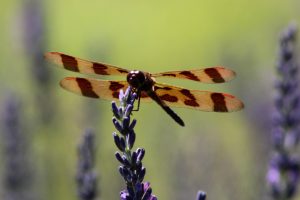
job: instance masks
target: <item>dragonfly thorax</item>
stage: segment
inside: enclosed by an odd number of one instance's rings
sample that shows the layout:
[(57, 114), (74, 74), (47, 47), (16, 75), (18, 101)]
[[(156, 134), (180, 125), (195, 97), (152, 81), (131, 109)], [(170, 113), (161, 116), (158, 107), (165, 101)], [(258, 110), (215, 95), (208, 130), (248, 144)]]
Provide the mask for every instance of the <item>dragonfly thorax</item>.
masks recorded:
[(134, 71), (130, 71), (127, 76), (127, 82), (134, 88), (138, 90), (146, 90), (152, 87), (153, 83), (153, 81), (150, 77), (149, 75), (144, 72), (136, 70), (132, 70)]

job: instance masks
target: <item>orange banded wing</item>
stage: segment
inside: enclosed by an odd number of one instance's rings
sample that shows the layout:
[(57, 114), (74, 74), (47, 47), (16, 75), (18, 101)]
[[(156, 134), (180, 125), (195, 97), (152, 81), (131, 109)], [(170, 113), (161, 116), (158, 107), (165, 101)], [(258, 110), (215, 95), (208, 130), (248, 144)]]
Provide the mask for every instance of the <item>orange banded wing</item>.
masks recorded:
[(155, 84), (154, 89), (157, 94), (167, 105), (177, 107), (182, 107), (196, 109), (201, 111), (222, 112), (231, 112), (241, 110), (244, 106), (242, 101), (233, 96), (229, 94), (221, 93), (206, 91), (194, 90), (190, 90), (165, 84)]
[(88, 61), (83, 59), (77, 58), (72, 56), (57, 52), (49, 52), (45, 54), (45, 58), (50, 61), (68, 70), (85, 74), (89, 74), (110, 75), (127, 75), (129, 71), (118, 67), (107, 64)]
[(129, 84), (125, 81), (110, 81), (87, 78), (71, 77), (67, 77), (60, 81), (61, 88), (62, 87), (71, 92), (84, 96), (94, 98), (99, 98), (103, 99), (108, 100), (118, 99), (119, 95), (119, 92), (121, 89), (125, 91)]
[(207, 68), (191, 70), (177, 71), (173, 71), (158, 73), (153, 74), (150, 76), (157, 77), (167, 77), (185, 79), (202, 82), (205, 83), (221, 83), (229, 81), (235, 77), (235, 72), (229, 69), (219, 66), (215, 67)]

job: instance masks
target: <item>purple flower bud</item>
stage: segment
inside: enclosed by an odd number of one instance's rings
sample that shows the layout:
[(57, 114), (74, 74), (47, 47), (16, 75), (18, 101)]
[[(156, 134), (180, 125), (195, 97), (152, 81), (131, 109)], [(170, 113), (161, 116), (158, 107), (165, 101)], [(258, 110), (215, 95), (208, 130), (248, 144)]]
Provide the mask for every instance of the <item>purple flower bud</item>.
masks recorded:
[(118, 119), (120, 119), (121, 115), (120, 117), (120, 113), (115, 101), (113, 101), (112, 104), (112, 109), (114, 116)]
[(131, 91), (131, 87), (129, 86), (126, 90), (124, 95), (122, 96), (127, 96), (125, 97), (130, 96)]
[(206, 193), (202, 191), (198, 191), (197, 195), (196, 200), (205, 200), (206, 198)]
[(123, 171), (124, 167), (123, 166), (119, 166), (119, 171), (122, 176), (124, 176), (124, 172)]
[(126, 147), (126, 146), (124, 138), (120, 138), (120, 149), (123, 153), (125, 151)]
[(128, 190), (129, 195), (134, 196), (134, 191), (132, 187), (127, 187), (127, 192)]
[(133, 93), (131, 97), (133, 101), (134, 100), (137, 99), (137, 94), (135, 93)]
[(126, 138), (127, 140), (129, 150), (130, 148), (131, 150), (133, 146), (136, 138), (136, 133), (135, 135), (134, 130), (131, 130), (127, 136)]
[(128, 105), (133, 105), (135, 101), (137, 98), (137, 97), (136, 93), (129, 92), (131, 93), (128, 95), (127, 101), (126, 101)]
[(289, 198), (293, 196), (294, 196), (294, 195), (296, 191), (298, 181), (299, 177), (299, 170), (291, 170), (287, 175), (287, 189), (286, 194), (287, 192), (286, 196)]
[(299, 141), (299, 132), (298, 134), (297, 130), (289, 130), (289, 132), (288, 130), (284, 139), (284, 145), (287, 147), (292, 147), (290, 148), (296, 147)]
[(131, 173), (131, 182), (136, 183), (138, 179), (138, 178), (137, 174), (133, 173), (132, 175)]
[(121, 89), (119, 92), (119, 101), (122, 102), (124, 97), (124, 91)]
[(133, 109), (133, 105), (130, 104), (126, 107), (124, 115), (125, 116), (127, 117), (128, 115), (129, 117)]
[(128, 129), (130, 121), (130, 117), (128, 116), (123, 118), (123, 124), (122, 122), (123, 129)]
[(142, 167), (140, 173), (139, 172), (139, 177), (138, 177), (140, 182), (142, 182), (146, 173), (146, 168)]
[(147, 191), (145, 191), (144, 198), (143, 196), (142, 200), (149, 200), (151, 197), (152, 189), (150, 188), (149, 187)]
[(119, 109), (119, 113), (123, 113), (123, 108), (121, 107), (119, 107), (118, 111)]
[(284, 133), (282, 128), (280, 127), (275, 127), (274, 129), (273, 127), (272, 134), (273, 137), (272, 138), (274, 147), (279, 150), (283, 148), (284, 142)]
[(119, 150), (123, 152), (125, 151), (125, 145), (123, 144), (121, 144), (121, 140), (122, 140), (115, 132), (113, 133), (114, 141)]
[(140, 150), (137, 157), (137, 161), (140, 162), (141, 162), (144, 157), (145, 153), (145, 150), (143, 149), (138, 149)]
[(137, 162), (135, 168), (138, 174), (139, 173), (140, 173), (141, 170), (143, 166), (141, 162)]
[(123, 132), (123, 127), (122, 126), (116, 118), (117, 117), (113, 117), (112, 119), (113, 123), (114, 124), (116, 129), (122, 134)]
[(115, 156), (120, 163), (123, 164), (124, 164), (124, 161), (122, 157), (118, 151), (117, 153), (116, 151)]
[(134, 129), (135, 126), (137, 121), (135, 120), (137, 119), (133, 119), (129, 127), (129, 131), (130, 130)]
[(299, 107), (300, 99), (298, 95), (297, 96), (293, 96), (290, 102), (290, 106), (291, 108), (295, 108)]
[(136, 152), (133, 152), (131, 158), (131, 163), (134, 167), (135, 164), (136, 166), (137, 154)]
[(127, 156), (122, 156), (124, 163), (124, 164), (126, 167), (130, 167), (131, 165), (131, 164), (126, 157)]
[(150, 188), (150, 182), (146, 182), (142, 185), (144, 186), (144, 191), (145, 191), (149, 190), (147, 189)]
[(144, 187), (142, 183), (136, 183), (135, 188), (136, 193), (137, 197), (141, 197), (142, 195), (143, 193), (144, 195)]
[(128, 177), (131, 177), (130, 171), (125, 167), (121, 166), (120, 165), (119, 170), (120, 174), (122, 175), (124, 179), (128, 179)]
[(269, 185), (270, 183), (272, 187), (273, 186), (275, 185), (277, 188), (280, 184), (280, 172), (278, 168), (279, 167), (274, 166), (270, 166), (267, 174), (267, 179), (269, 183)]
[(129, 200), (129, 194), (124, 190), (120, 192), (120, 196), (121, 200)]
[(157, 199), (154, 195), (150, 194), (152, 193), (152, 188), (151, 190), (150, 183), (148, 182), (146, 182), (143, 184), (144, 188), (144, 194), (145, 192), (143, 200), (157, 200)]

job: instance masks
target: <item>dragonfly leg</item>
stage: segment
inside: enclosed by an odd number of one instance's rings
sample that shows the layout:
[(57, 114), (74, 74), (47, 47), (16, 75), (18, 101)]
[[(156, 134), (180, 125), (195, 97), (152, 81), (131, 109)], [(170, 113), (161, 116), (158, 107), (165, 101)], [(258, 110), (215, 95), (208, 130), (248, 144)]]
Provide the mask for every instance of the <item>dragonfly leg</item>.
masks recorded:
[(132, 110), (133, 111), (139, 111), (140, 103), (141, 96), (141, 92), (139, 90), (137, 93), (138, 103), (137, 108)]

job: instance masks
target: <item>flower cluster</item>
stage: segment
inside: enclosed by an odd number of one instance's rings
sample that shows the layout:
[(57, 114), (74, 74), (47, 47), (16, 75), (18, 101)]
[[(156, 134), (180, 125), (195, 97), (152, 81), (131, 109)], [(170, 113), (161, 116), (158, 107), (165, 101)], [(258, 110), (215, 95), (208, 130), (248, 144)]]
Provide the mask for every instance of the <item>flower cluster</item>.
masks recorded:
[(93, 171), (94, 165), (94, 135), (92, 131), (89, 130), (84, 133), (82, 142), (81, 143), (78, 148), (78, 166), (76, 178), (77, 182), (78, 194), (79, 199), (84, 200), (92, 200), (96, 198), (97, 192), (97, 176), (95, 172)]
[(299, 84), (297, 78), (299, 69), (296, 63), (295, 52), (296, 27), (292, 25), (285, 31), (283, 33), (280, 39), (280, 43), (279, 60), (277, 66), (279, 77), (276, 83), (276, 87), (278, 94), (275, 100), (275, 104), (276, 112), (273, 117), (273, 128), (272, 132), (273, 140), (273, 153), (269, 164), (269, 168), (267, 176), (267, 180), (270, 187), (273, 199), (289, 199), (294, 196), (299, 178), (299, 172), (300, 162), (296, 154), (295, 150), (299, 141), (300, 129), (299, 128), (300, 117), (299, 113), (300, 109), (300, 100), (298, 84)]
[(119, 171), (126, 183), (127, 189), (120, 192), (120, 200), (157, 200), (157, 198), (152, 194), (152, 190), (149, 182), (143, 182), (146, 171), (146, 169), (142, 164), (142, 160), (145, 154), (145, 150), (139, 147), (136, 151), (132, 151), (136, 136), (134, 129), (136, 123), (136, 119), (130, 120), (130, 115), (132, 111), (135, 100), (137, 96), (136, 94), (132, 92), (130, 86), (125, 93), (121, 90), (119, 96), (120, 104), (119, 108), (114, 101), (112, 104), (112, 109), (114, 116), (112, 120), (116, 128), (120, 134), (113, 133), (114, 141), (116, 145), (121, 152), (116, 152), (115, 156), (121, 164)]
[(40, 115), (38, 119), (41, 120), (42, 124), (46, 125), (53, 120), (54, 114), (55, 104), (53, 103), (54, 99), (50, 89), (53, 76), (49, 67), (46, 67), (46, 62), (45, 64), (43, 53), (47, 47), (46, 39), (45, 32), (46, 34), (45, 23), (45, 14), (43, 8), (44, 6), (42, 1), (36, 0), (29, 0), (23, 2), (22, 10), (22, 14), (19, 22), (22, 26), (20, 31), (23, 37), (24, 51), (27, 55), (27, 57), (31, 63), (30, 63), (33, 85), (37, 86), (37, 90), (32, 90), (35, 91), (35, 101), (38, 113)]
[(9, 95), (5, 100), (3, 106), (3, 114), (1, 111), (0, 122), (1, 131), (0, 133), (2, 137), (1, 140), (1, 153), (3, 153), (2, 157), (3, 175), (3, 197), (0, 199), (9, 200), (15, 200), (19, 199), (26, 200), (34, 198), (33, 187), (33, 177), (33, 173), (31, 163), (29, 158), (30, 154), (28, 143), (25, 132), (22, 122), (22, 111), (21, 104), (17, 96), (13, 95)]

